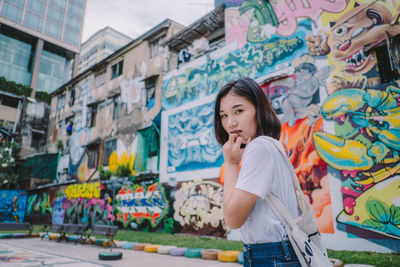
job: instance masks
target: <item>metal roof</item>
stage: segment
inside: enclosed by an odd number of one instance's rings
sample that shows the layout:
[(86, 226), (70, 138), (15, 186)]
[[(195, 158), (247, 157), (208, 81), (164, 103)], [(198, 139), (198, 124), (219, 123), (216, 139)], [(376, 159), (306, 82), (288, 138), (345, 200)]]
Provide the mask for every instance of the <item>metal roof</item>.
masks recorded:
[(178, 52), (183, 48), (191, 44), (195, 40), (208, 35), (218, 29), (224, 26), (224, 11), (226, 5), (222, 4), (216, 8), (212, 11), (202, 17), (187, 27), (183, 29), (164, 42), (163, 45), (168, 46), (169, 48)]

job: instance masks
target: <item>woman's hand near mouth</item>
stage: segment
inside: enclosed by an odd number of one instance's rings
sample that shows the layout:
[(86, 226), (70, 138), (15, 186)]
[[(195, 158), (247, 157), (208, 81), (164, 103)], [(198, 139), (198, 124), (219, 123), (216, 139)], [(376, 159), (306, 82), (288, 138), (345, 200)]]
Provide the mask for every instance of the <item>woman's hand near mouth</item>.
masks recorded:
[(228, 141), (224, 144), (223, 149), (223, 154), (226, 164), (238, 165), (240, 162), (242, 158), (244, 151), (245, 146), (251, 141), (251, 137), (250, 137), (246, 140), (243, 139), (238, 133), (239, 132), (234, 132), (229, 135), (229, 137)]

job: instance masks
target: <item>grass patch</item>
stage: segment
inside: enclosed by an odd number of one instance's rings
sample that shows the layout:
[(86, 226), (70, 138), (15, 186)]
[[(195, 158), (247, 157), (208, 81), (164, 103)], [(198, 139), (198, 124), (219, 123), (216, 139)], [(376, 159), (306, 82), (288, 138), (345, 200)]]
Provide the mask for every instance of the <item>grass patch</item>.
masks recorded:
[[(173, 245), (182, 247), (229, 250), (235, 250), (242, 251), (243, 249), (242, 243), (238, 241), (234, 241), (218, 238), (196, 236), (192, 235), (174, 234), (158, 232), (145, 232), (133, 231), (119, 230), (115, 236), (115, 240), (166, 245)], [(390, 254), (370, 252), (348, 251), (342, 251), (328, 250), (328, 257), (338, 259), (344, 262), (344, 264), (366, 264), (373, 265), (377, 267), (387, 267), (400, 266), (400, 253), (394, 253)], [(33, 232), (38, 233), (43, 229), (43, 225), (34, 225), (34, 229)], [(26, 231), (0, 231), (0, 232), (10, 232), (14, 233), (19, 232), (28, 232)], [(95, 237), (104, 239), (104, 236), (97, 236)]]

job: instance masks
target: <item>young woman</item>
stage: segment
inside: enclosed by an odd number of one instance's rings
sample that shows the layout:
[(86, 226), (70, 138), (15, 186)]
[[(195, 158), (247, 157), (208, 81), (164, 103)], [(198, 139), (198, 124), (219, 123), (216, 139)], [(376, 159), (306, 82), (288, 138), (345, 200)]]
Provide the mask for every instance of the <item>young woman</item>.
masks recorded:
[[(279, 152), (268, 140), (258, 137), (264, 135), (279, 139), (281, 128), (280, 122), (262, 90), (255, 81), (249, 78), (245, 78), (229, 82), (221, 89), (216, 98), (214, 120), (214, 128), (217, 141), (223, 146), (223, 154), (225, 161), (225, 174), (223, 198), (224, 219), (226, 224), (233, 229), (239, 229), (241, 239), (244, 244), (244, 266), (301, 266), (291, 245), (283, 225), (273, 212), (264, 199), (268, 192), (272, 191), (285, 205), (295, 218), (299, 215), (296, 196), (289, 170)], [(239, 162), (243, 163), (239, 172)]]

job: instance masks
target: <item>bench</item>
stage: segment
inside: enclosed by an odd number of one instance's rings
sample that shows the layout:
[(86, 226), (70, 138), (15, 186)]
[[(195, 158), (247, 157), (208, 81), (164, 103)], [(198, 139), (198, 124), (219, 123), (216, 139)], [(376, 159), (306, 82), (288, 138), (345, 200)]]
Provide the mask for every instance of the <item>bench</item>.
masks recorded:
[(9, 234), (6, 236), (4, 237), (21, 237), (32, 236), (33, 227), (31, 223), (25, 222), (1, 222), (0, 225), (0, 231), (4, 231), (23, 230), (27, 230), (28, 232), (28, 234), (20, 233), (13, 234)]
[(88, 226), (83, 224), (53, 224), (44, 230), (47, 232), (42, 236), (42, 240), (45, 236), (49, 236), (48, 232), (55, 232), (60, 234), (61, 235), (57, 238), (57, 242), (60, 242), (64, 240), (67, 241), (67, 233), (78, 235), (80, 235), (80, 238), (74, 240), (76, 245), (77, 241), (78, 242), (84, 243), (86, 241), (86, 237), (85, 237)]
[(87, 240), (93, 243), (93, 241), (90, 237), (90, 235), (102, 235), (107, 237), (108, 239), (108, 243), (109, 243), (111, 247), (116, 247), (116, 245), (114, 241), (114, 237), (116, 233), (118, 230), (118, 226), (104, 225), (93, 225), (90, 234), (89, 232), (87, 238), (89, 239)]

